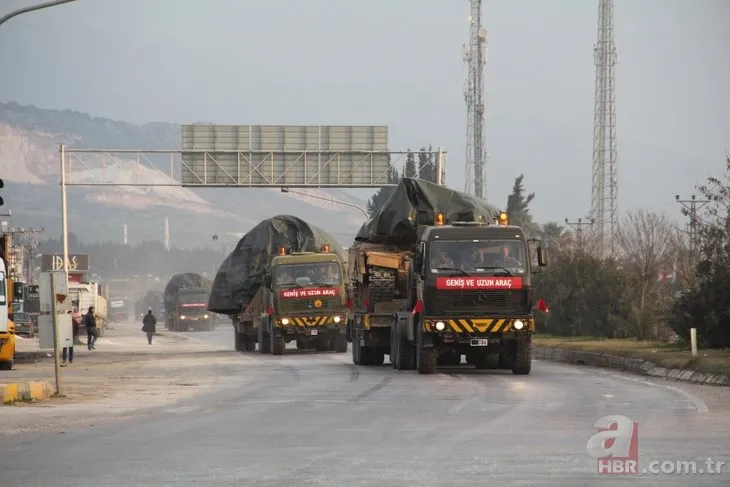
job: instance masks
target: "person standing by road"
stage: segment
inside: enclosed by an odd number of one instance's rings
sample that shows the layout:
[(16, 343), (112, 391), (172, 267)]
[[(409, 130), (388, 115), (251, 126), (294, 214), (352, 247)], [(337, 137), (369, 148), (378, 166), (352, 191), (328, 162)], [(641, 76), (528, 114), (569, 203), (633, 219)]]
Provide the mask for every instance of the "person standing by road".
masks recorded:
[(72, 318), (72, 344), (68, 347), (63, 347), (62, 354), (62, 362), (61, 367), (65, 367), (69, 364), (73, 364), (74, 350), (74, 345), (78, 339), (79, 335), (79, 331), (80, 325), (77, 318), (72, 310), (68, 310), (68, 314), (70, 314)]
[(87, 346), (89, 350), (95, 350), (96, 333), (96, 329), (97, 325), (94, 306), (89, 306), (88, 311), (84, 317), (84, 322), (87, 334)]
[(151, 308), (149, 308), (147, 313), (143, 319), (143, 324), (142, 331), (147, 334), (148, 344), (151, 345), (152, 343), (152, 339), (153, 335), (156, 331), (156, 327), (157, 319), (153, 314)]

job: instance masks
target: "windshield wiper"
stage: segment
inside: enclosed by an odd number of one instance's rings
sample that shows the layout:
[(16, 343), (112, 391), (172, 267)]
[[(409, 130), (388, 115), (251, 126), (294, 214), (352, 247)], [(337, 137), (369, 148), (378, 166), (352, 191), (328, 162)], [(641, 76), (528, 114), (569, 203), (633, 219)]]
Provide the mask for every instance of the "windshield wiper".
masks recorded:
[(280, 284), (276, 286), (278, 287), (283, 288), (294, 288), (294, 287), (298, 288), (302, 288), (302, 286), (298, 284), (294, 283), (288, 283), (284, 284)]
[(500, 269), (504, 271), (509, 277), (513, 277), (513, 274), (506, 268), (502, 266), (479, 266), (478, 269), (483, 269), (487, 270)]
[(459, 272), (464, 276), (468, 277), (471, 275), (470, 274), (463, 270), (458, 268), (446, 267), (436, 267), (431, 269), (433, 269), (433, 270), (454, 271)]

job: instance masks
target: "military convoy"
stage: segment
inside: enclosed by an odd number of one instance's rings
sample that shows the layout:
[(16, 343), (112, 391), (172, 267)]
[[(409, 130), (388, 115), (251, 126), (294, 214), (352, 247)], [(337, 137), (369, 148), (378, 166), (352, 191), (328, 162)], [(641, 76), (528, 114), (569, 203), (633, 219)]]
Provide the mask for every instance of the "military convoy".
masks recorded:
[(165, 326), (168, 330), (182, 332), (188, 331), (192, 328), (197, 331), (213, 331), (216, 325), (211, 313), (207, 310), (207, 304), (211, 287), (211, 281), (196, 273), (175, 274), (166, 285), (163, 295), (163, 300), (165, 311)]
[(208, 310), (232, 316), (236, 351), (255, 351), (257, 342), (260, 353), (284, 354), (287, 342), (296, 341), (297, 347), (345, 353), (351, 341), (353, 364), (364, 366), (381, 366), (388, 354), (394, 370), (417, 370), (422, 374), (434, 374), (439, 366), (458, 365), (464, 360), (479, 369), (507, 369), (520, 376), (531, 372), (532, 338), (535, 329), (533, 275), (548, 263), (546, 253), (538, 240), (530, 240), (519, 226), (510, 225), (509, 215), (471, 196), (419, 180), (404, 178), (381, 210), (362, 226), (346, 255), (330, 235), (294, 217), (280, 216), (265, 220), (245, 236), (220, 268), (210, 295)]

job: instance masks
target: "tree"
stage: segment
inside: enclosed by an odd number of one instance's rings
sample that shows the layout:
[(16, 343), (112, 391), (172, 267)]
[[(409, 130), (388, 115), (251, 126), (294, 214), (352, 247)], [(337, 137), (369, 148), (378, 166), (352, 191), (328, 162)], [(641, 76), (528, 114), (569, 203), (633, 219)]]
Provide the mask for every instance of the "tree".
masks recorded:
[(672, 223), (663, 215), (639, 210), (627, 214), (619, 226), (616, 237), (624, 270), (632, 285), (629, 290), (632, 302), (632, 311), (630, 323), (633, 327), (632, 334), (641, 339), (659, 337), (659, 324), (666, 322), (671, 304), (671, 289), (660, 281), (660, 275), (674, 267), (674, 231)]
[(511, 223), (523, 228), (528, 236), (533, 237), (539, 233), (539, 227), (532, 221), (532, 217), (529, 213), (529, 206), (535, 197), (535, 193), (525, 194), (525, 190), (523, 184), (524, 175), (520, 175), (515, 180), (512, 193), (508, 196), (506, 210), (509, 214)]
[[(368, 214), (371, 218), (379, 211), (388, 200), (395, 190), (395, 186), (385, 186), (378, 189), (368, 201), (366, 207)], [(397, 183), (400, 179), (400, 177), (397, 170), (390, 165), (388, 172), (388, 183)]]
[(542, 243), (545, 248), (560, 252), (566, 250), (571, 245), (572, 239), (571, 233), (563, 226), (556, 222), (548, 222), (541, 226), (539, 233), (539, 237), (542, 241)]
[(409, 149), (406, 155), (406, 161), (405, 166), (404, 177), (409, 178), (418, 178), (418, 173), (416, 165), (415, 156), (413, 152)]
[(699, 342), (705, 347), (718, 348), (730, 346), (730, 182), (730, 157), (726, 157), (726, 169), (723, 178), (709, 177), (706, 184), (696, 187), (701, 195), (711, 202), (706, 206), (707, 214), (699, 230), (699, 261), (696, 266), (696, 281), (690, 282), (691, 287), (682, 293), (675, 303), (670, 324), (675, 331), (686, 340), (689, 340), (690, 328), (696, 328)]

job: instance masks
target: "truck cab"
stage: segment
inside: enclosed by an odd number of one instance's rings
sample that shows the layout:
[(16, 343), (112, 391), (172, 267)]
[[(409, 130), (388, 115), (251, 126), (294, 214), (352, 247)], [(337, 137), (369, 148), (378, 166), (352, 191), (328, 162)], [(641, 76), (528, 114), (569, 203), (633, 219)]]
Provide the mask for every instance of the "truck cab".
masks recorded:
[(215, 329), (215, 324), (211, 314), (207, 309), (207, 305), (209, 296), (209, 289), (201, 287), (185, 287), (178, 290), (178, 310), (176, 316), (174, 317), (177, 331), (188, 331), (191, 327), (195, 330), (200, 331), (211, 331)]
[(401, 313), (396, 327), (404, 327), (393, 335), (400, 337), (400, 342), (395, 344), (395, 355), (403, 355), (403, 364), (417, 367), (420, 373), (434, 373), (437, 365), (459, 365), (464, 354), (468, 363), (480, 368), (509, 368), (516, 374), (526, 374), (530, 372), (532, 335), (535, 327), (533, 314), (534, 298), (532, 277), (537, 268), (547, 265), (547, 255), (541, 246), (536, 247), (536, 262), (532, 260), (533, 253), (522, 228), (509, 224), (509, 216), (502, 211), (495, 222), (454, 222), (447, 225), (437, 214), (434, 225), (422, 229), (417, 244), (409, 277), (408, 302), (408, 316)]
[(315, 348), (319, 351), (333, 351), (344, 354), (348, 349), (345, 334), (348, 313), (343, 260), (335, 253), (330, 253), (328, 245), (324, 245), (320, 252), (288, 252), (282, 247), (272, 260), (263, 277), (263, 283), (257, 294), (237, 320), (237, 349), (253, 350), (251, 336), (255, 331), (260, 353), (283, 354), (287, 342), (295, 341), (299, 349)]

